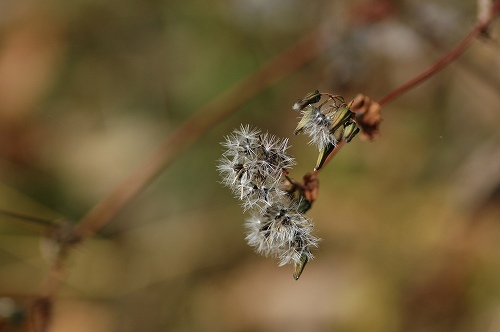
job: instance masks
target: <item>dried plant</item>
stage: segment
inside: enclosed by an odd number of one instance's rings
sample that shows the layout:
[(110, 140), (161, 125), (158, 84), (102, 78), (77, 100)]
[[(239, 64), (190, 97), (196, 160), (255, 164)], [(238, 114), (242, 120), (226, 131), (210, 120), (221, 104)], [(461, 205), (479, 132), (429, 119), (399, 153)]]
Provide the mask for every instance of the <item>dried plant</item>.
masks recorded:
[[(314, 174), (309, 173), (304, 176), (302, 182), (298, 182), (291, 178), (288, 171), (295, 163), (294, 157), (287, 155), (288, 139), (280, 139), (267, 133), (263, 133), (258, 129), (251, 129), (249, 125), (241, 125), (240, 129), (235, 130), (221, 143), (225, 150), (218, 162), (217, 168), (221, 176), (223, 185), (229, 187), (235, 197), (240, 200), (244, 211), (251, 210), (251, 217), (247, 219), (245, 225), (248, 230), (246, 241), (260, 254), (280, 259), (280, 266), (290, 263), (294, 265), (293, 277), (296, 281), (300, 276), (306, 264), (314, 257), (310, 250), (318, 247), (319, 238), (313, 235), (313, 223), (305, 214), (311, 207), (317, 195), (319, 182), (315, 175), (322, 167), (333, 150), (343, 142), (349, 143), (362, 129), (365, 137), (375, 138), (374, 133), (381, 119), (380, 106), (365, 96), (359, 96), (348, 105), (342, 96), (323, 93), (316, 90), (299, 99), (291, 108), (300, 112), (302, 116), (294, 132), (295, 136), (302, 133), (310, 137), (310, 144), (318, 146), (319, 154), (314, 170)], [(355, 112), (350, 108), (355, 105)]]
[(319, 241), (312, 233), (313, 225), (310, 219), (303, 214), (308, 210), (310, 204), (304, 196), (295, 194), (296, 188), (286, 179), (287, 170), (291, 168), (295, 162), (294, 158), (287, 154), (288, 144), (288, 139), (280, 139), (267, 133), (262, 134), (259, 129), (252, 129), (247, 125), (242, 127), (238, 130), (234, 130), (222, 144), (226, 149), (218, 163), (218, 169), (222, 178), (222, 184), (230, 188), (234, 195), (239, 199), (244, 210), (252, 210), (252, 215), (245, 224), (248, 230), (247, 241), (258, 253), (280, 259), (280, 266), (289, 263), (294, 263), (294, 278), (298, 279), (306, 263), (313, 258), (311, 248), (316, 248)]
[(428, 69), (391, 92), (376, 102), (367, 96), (359, 93), (348, 105), (342, 96), (314, 91), (308, 94), (293, 104), (292, 109), (301, 112), (301, 118), (294, 132), (295, 136), (302, 133), (310, 137), (309, 143), (318, 146), (319, 155), (313, 172), (305, 174), (301, 183), (288, 176), (288, 169), (294, 164), (294, 159), (286, 154), (288, 139), (280, 140), (266, 133), (262, 135), (258, 129), (251, 129), (248, 125), (234, 131), (222, 144), (226, 149), (217, 167), (222, 177), (222, 184), (229, 187), (242, 202), (244, 210), (253, 209), (252, 217), (246, 221), (246, 226), (249, 230), (246, 240), (259, 254), (280, 258), (280, 266), (290, 263), (294, 264), (293, 277), (298, 280), (307, 262), (313, 258), (310, 249), (317, 247), (319, 239), (312, 235), (313, 224), (304, 214), (312, 205), (318, 194), (319, 181), (316, 175), (340, 147), (349, 142), (360, 132), (363, 139), (374, 140), (379, 136), (379, 127), (382, 120), (381, 106), (414, 87), (436, 73), (463, 53), (478, 36), (487, 34), (487, 29), (491, 20), (500, 12), (500, 1), (495, 1), (481, 14), (475, 27), (458, 45)]

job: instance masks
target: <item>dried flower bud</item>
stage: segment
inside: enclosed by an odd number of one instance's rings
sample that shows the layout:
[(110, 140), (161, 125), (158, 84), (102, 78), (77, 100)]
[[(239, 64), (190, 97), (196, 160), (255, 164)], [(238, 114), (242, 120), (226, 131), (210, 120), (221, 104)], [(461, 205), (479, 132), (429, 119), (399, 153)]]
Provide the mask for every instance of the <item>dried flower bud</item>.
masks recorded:
[(352, 121), (348, 121), (344, 126), (343, 132), (344, 140), (348, 143), (353, 139), (360, 130), (359, 128), (354, 121), (350, 120)]
[(344, 128), (342, 127), (338, 127), (332, 134), (336, 141), (338, 142), (342, 140), (344, 136)]
[(298, 260), (294, 264), (294, 269), (293, 278), (297, 281), (300, 277), (309, 259), (309, 257), (310, 253), (302, 252)]
[(242, 203), (244, 210), (255, 208), (264, 209), (285, 194), (279, 187), (283, 170), (290, 168), (296, 163), (293, 158), (286, 153), (289, 144), (287, 139), (282, 140), (268, 134), (261, 134), (259, 130), (242, 125), (239, 130), (233, 131), (222, 144), (226, 149), (217, 166), (222, 178), (222, 184), (230, 188), (233, 193)]
[(318, 158), (314, 170), (318, 170), (321, 169), (329, 154), (335, 149), (336, 145), (334, 144), (329, 144), (325, 146), (324, 146), (322, 150), (320, 150)]
[(321, 95), (318, 89), (314, 91), (309, 93), (304, 97), (298, 100), (292, 107), (295, 110), (299, 111), (303, 109), (309, 105), (312, 104), (319, 102), (321, 98)]
[(353, 120), (355, 114), (349, 109), (342, 96), (326, 94), (330, 97), (327, 101), (317, 106), (311, 105), (311, 102), (317, 102), (322, 95), (319, 91), (315, 91), (297, 102), (293, 107), (301, 110), (302, 117), (299, 122), (293, 134), (304, 133), (310, 137), (309, 144), (314, 144), (318, 146), (319, 154), (315, 169), (320, 169), (328, 156), (334, 149), (338, 143), (343, 140), (346, 133), (348, 142), (356, 135), (359, 130)]
[(298, 135), (304, 131), (304, 127), (310, 122), (314, 120), (312, 119), (319, 110), (320, 109), (309, 106), (306, 110), (302, 111), (302, 117), (294, 131), (294, 135)]
[(301, 111), (302, 117), (298, 124), (298, 125), (294, 132), (296, 134), (303, 133), (307, 135), (311, 138), (310, 143), (318, 146), (318, 150), (322, 150), (327, 144), (336, 144), (337, 142), (331, 134), (330, 126), (336, 110), (330, 109), (325, 112), (323, 112), (321, 108), (310, 105)]
[(338, 108), (338, 109), (334, 114), (331, 121), (330, 126), (330, 130), (331, 132), (335, 132), (335, 130), (343, 125), (350, 119), (351, 119), (354, 114), (351, 112), (347, 106), (342, 106)]

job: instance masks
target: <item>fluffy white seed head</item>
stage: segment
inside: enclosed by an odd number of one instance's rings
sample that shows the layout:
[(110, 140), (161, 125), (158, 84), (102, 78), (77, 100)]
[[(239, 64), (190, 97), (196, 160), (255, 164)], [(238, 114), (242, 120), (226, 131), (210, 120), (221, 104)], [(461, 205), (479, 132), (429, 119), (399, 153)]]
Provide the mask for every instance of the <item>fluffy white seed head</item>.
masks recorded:
[(247, 125), (241, 125), (240, 129), (234, 131), (221, 143), (225, 150), (217, 166), (222, 179), (221, 183), (230, 188), (233, 193), (242, 203), (244, 210), (256, 207), (262, 210), (269, 206), (276, 200), (281, 198), (284, 194), (279, 188), (283, 171), (292, 167), (295, 163), (294, 158), (287, 154), (288, 144), (288, 139), (280, 139), (267, 133), (262, 134), (259, 129), (252, 129)]
[(329, 111), (325, 112), (318, 107), (315, 107), (310, 105), (301, 111), (302, 116), (300, 132), (302, 132), (310, 137), (309, 143), (317, 146), (320, 151), (326, 146), (330, 144), (336, 145), (338, 143), (330, 130), (334, 112)]
[(291, 263), (300, 264), (303, 254), (310, 260), (314, 257), (309, 250), (318, 246), (319, 239), (312, 234), (313, 230), (313, 226), (312, 221), (303, 214), (298, 212), (295, 204), (290, 201), (271, 204), (262, 214), (254, 215), (246, 221), (245, 225), (248, 231), (246, 237), (248, 244), (254, 248), (260, 254), (280, 259), (279, 266)]
[[(258, 253), (280, 259), (280, 266), (290, 263), (295, 265), (294, 278), (297, 279), (306, 263), (313, 258), (311, 249), (317, 247), (319, 239), (313, 235), (313, 225), (310, 219), (299, 211), (300, 203), (291, 198), (290, 194), (280, 189), (283, 184), (283, 172), (295, 164), (294, 158), (287, 154), (288, 144), (288, 139), (282, 139), (259, 130), (242, 125), (239, 129), (235, 130), (221, 143), (225, 150), (218, 162), (217, 168), (222, 178), (221, 183), (229, 188), (235, 197), (239, 199), (244, 210), (252, 210), (252, 215), (245, 224), (248, 231), (246, 238), (249, 245), (255, 248)], [(321, 114), (310, 113), (311, 119), (305, 122), (305, 133), (321, 130)]]

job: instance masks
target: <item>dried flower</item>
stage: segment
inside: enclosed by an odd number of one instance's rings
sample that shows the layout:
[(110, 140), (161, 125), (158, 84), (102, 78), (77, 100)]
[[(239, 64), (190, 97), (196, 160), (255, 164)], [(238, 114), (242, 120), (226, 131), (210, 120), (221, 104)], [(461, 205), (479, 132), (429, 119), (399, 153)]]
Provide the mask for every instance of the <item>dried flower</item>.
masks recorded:
[(288, 146), (288, 139), (281, 140), (266, 133), (262, 135), (259, 130), (242, 125), (239, 130), (233, 131), (222, 144), (226, 149), (217, 166), (222, 178), (222, 184), (230, 188), (235, 196), (240, 199), (245, 210), (255, 207), (264, 208), (271, 205), (273, 201), (285, 194), (278, 188), (283, 170), (291, 168), (295, 162), (293, 158), (286, 153)]
[(305, 108), (306, 106), (319, 102), (321, 98), (321, 93), (318, 91), (320, 90), (316, 90), (312, 92), (307, 94), (306, 96), (299, 100), (294, 104), (292, 108), (299, 111)]
[[(313, 176), (306, 190), (290, 183), (287, 170), (295, 164), (294, 158), (287, 154), (288, 144), (288, 139), (280, 139), (267, 133), (262, 134), (260, 130), (241, 125), (239, 130), (234, 130), (225, 140), (222, 144), (225, 150), (222, 156), (219, 160), (217, 168), (222, 178), (221, 183), (229, 188), (240, 201), (244, 210), (252, 210), (252, 217), (245, 222), (248, 230), (247, 239), (249, 245), (255, 248), (258, 253), (280, 259), (280, 266), (287, 264), (294, 264), (294, 278), (298, 279), (308, 261), (312, 259), (311, 249), (316, 247), (319, 239), (312, 235), (313, 225), (310, 219), (303, 214), (309, 209), (316, 194), (317, 180)], [(309, 97), (303, 104), (316, 99), (316, 97)]]
[[(337, 144), (329, 144), (326, 146), (321, 150), (320, 150), (314, 170), (318, 170), (321, 169), (326, 160), (331, 152), (335, 149), (336, 145)], [(342, 135), (342, 129), (339, 129), (335, 132), (340, 132)]]
[[(335, 148), (340, 141), (345, 140), (348, 144), (359, 131), (354, 114), (341, 96), (336, 95), (324, 94), (316, 90), (295, 103), (292, 108), (296, 110), (300, 110), (302, 116), (294, 132), (295, 134), (304, 133), (310, 137), (310, 144), (318, 145), (319, 155), (316, 163), (315, 170), (319, 170), (322, 166), (328, 156)], [(320, 101), (322, 95), (328, 96), (327, 100), (319, 105), (315, 105)]]
[(351, 103), (350, 106), (351, 110), (356, 114), (356, 122), (361, 129), (362, 137), (368, 140), (372, 140), (376, 139), (379, 135), (379, 127), (382, 120), (381, 109), (381, 105), (371, 99), (367, 96), (360, 94), (358, 94)]
[(297, 126), (294, 132), (295, 135), (302, 133), (308, 135), (311, 139), (309, 143), (312, 144), (317, 145), (319, 150), (321, 150), (326, 146), (330, 144), (336, 145), (338, 141), (334, 137), (330, 129), (335, 113), (334, 109), (330, 109), (325, 113), (320, 107), (316, 107), (312, 105), (308, 105), (305, 109), (301, 111), (302, 117)]
[(354, 121), (350, 120), (344, 125), (343, 134), (343, 136), (346, 142), (350, 142), (352, 139), (360, 130), (359, 128)]
[(357, 134), (358, 130), (354, 118), (354, 114), (349, 108), (342, 97), (326, 94), (329, 98), (324, 102), (317, 106), (313, 105), (319, 102), (322, 94), (317, 90), (308, 94), (294, 104), (292, 108), (301, 111), (302, 116), (294, 132), (296, 136), (301, 133), (308, 135), (311, 139), (308, 143), (317, 145), (319, 151), (323, 151), (330, 145), (336, 146), (345, 136), (348, 132), (348, 142)]
[[(288, 154), (288, 139), (282, 139), (256, 129), (251, 129), (249, 125), (242, 125), (227, 136), (221, 144), (226, 149), (218, 162), (217, 168), (222, 178), (221, 183), (229, 188), (235, 197), (239, 199), (244, 211), (251, 210), (251, 217), (244, 222), (247, 229), (246, 241), (257, 253), (279, 259), (279, 265), (293, 264), (294, 268), (293, 276), (295, 280), (299, 279), (306, 265), (313, 257), (311, 250), (318, 247), (320, 239), (313, 235), (313, 222), (304, 214), (310, 209), (318, 194), (319, 182), (316, 175), (340, 143), (348, 143), (361, 131), (364, 138), (373, 139), (379, 135), (378, 127), (381, 121), (380, 105), (364, 95), (359, 95), (348, 105), (341, 96), (323, 93), (316, 89), (294, 103), (292, 108), (300, 112), (301, 117), (294, 132), (295, 136), (302, 133), (310, 137), (310, 143), (318, 147), (319, 153), (314, 172), (305, 174), (300, 182), (290, 177), (288, 171), (295, 163), (294, 158)], [(324, 96), (326, 101), (320, 102)]]
[(280, 259), (280, 266), (291, 263), (295, 266), (294, 278), (298, 279), (306, 263), (313, 258), (310, 249), (318, 245), (319, 239), (312, 234), (313, 229), (313, 225), (310, 219), (298, 211), (298, 205), (294, 202), (290, 200), (276, 203), (268, 207), (263, 214), (253, 216), (247, 220), (245, 225), (248, 229), (248, 233), (246, 238), (249, 245), (255, 248), (258, 253)]

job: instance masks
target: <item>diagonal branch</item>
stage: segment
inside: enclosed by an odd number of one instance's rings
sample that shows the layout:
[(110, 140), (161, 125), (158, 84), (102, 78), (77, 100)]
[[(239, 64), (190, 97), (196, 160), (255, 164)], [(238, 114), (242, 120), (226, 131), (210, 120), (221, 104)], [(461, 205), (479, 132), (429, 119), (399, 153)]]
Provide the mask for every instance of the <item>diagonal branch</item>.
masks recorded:
[(8, 210), (2, 209), (0, 207), (0, 215), (3, 215), (18, 219), (22, 221), (31, 223), (45, 229), (54, 229), (60, 226), (60, 224), (53, 220), (51, 220), (39, 217), (24, 214)]
[(76, 226), (75, 235), (81, 240), (91, 237), (117, 215), (127, 204), (138, 196), (157, 175), (179, 155), (191, 146), (211, 128), (215, 126), (234, 112), (241, 106), (278, 81), (315, 59), (325, 46), (318, 42), (321, 31), (317, 30), (310, 33), (293, 45), (266, 63), (259, 69), (237, 83), (197, 112), (176, 129), (165, 141), (162, 146), (147, 159), (143, 164), (91, 210)]
[(423, 72), (383, 97), (377, 102), (382, 106), (395, 98), (413, 88), (443, 69), (449, 64), (455, 60), (466, 51), (479, 36), (485, 35), (490, 24), (493, 19), (500, 11), (500, 1), (497, 0), (492, 6), (487, 16), (478, 21), (474, 27), (465, 38), (460, 41), (456, 46)]
[[(487, 14), (480, 18), (467, 36), (463, 39), (452, 49), (427, 69), (381, 98), (377, 103), (382, 106), (388, 103), (397, 97), (405, 93), (423, 82), (444, 68), (455, 60), (467, 50), (477, 38), (483, 35), (487, 35), (488, 28), (492, 21), (500, 12), (500, 0), (495, 0)], [(330, 153), (323, 164), (323, 168), (340, 149), (345, 144), (338, 144)], [(313, 172), (316, 174), (322, 169)]]

